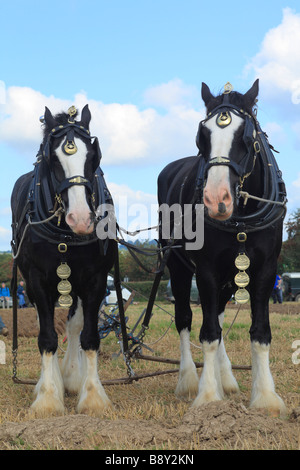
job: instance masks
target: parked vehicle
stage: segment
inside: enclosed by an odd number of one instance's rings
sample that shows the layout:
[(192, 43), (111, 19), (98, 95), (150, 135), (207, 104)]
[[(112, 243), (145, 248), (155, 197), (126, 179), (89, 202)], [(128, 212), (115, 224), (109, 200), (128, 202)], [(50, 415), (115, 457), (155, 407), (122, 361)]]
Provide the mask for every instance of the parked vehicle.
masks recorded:
[[(108, 305), (117, 303), (117, 295), (114, 283), (114, 279), (112, 275), (108, 275), (107, 280), (107, 288), (109, 289), (110, 293), (107, 299), (106, 300)], [(131, 292), (127, 289), (123, 287), (122, 288), (122, 295), (123, 301), (127, 301), (129, 298), (131, 294)]]
[[(198, 289), (197, 287), (196, 280), (195, 276), (193, 276), (192, 281), (190, 296), (190, 301), (195, 303), (200, 304), (200, 301)], [(171, 287), (171, 281), (169, 280), (167, 287), (167, 293), (166, 297), (170, 302), (174, 302), (175, 300), (173, 296), (173, 295)]]
[(289, 300), (293, 301), (300, 302), (300, 272), (295, 272), (293, 273), (283, 273), (282, 276), (282, 288), (284, 300)]

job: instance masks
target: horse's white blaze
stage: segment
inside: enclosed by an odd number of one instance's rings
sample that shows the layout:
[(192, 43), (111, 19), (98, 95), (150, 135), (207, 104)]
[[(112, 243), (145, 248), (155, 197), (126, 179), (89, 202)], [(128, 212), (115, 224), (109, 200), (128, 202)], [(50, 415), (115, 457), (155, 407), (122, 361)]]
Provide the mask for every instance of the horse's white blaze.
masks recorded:
[[(204, 190), (204, 202), (209, 211), (209, 215), (213, 217), (218, 215), (218, 203), (224, 203), (226, 207), (226, 212), (222, 218), (222, 219), (226, 219), (231, 216), (233, 209), (233, 201), (231, 194), (229, 172), (229, 167), (225, 165), (217, 165), (211, 167), (208, 172), (206, 184)], [(205, 123), (205, 125), (211, 132), (211, 150), (210, 159), (217, 157), (229, 157), (235, 132), (236, 132), (243, 122), (243, 119), (233, 113), (231, 113), (232, 122), (227, 126), (221, 129), (216, 123), (216, 119), (212, 118)]]
[(87, 413), (98, 414), (111, 405), (111, 403), (99, 379), (97, 368), (97, 351), (82, 351), (83, 366), (82, 369), (82, 380), (79, 400), (77, 410), (80, 413)]
[(252, 390), (250, 406), (256, 408), (266, 408), (277, 414), (285, 415), (286, 411), (286, 408), (281, 398), (276, 394), (273, 380), (269, 366), (269, 345), (261, 344), (255, 341), (251, 343), (252, 349)]
[[(86, 199), (85, 187), (81, 185), (73, 185), (68, 190), (68, 199), (69, 203), (68, 212), (66, 218), (67, 222), (75, 233), (90, 233), (93, 229), (93, 225), (91, 222), (90, 216), (91, 211)], [(66, 155), (62, 150), (60, 145), (56, 150), (56, 154), (63, 168), (66, 178), (70, 178), (73, 176), (80, 176), (84, 177), (84, 169), (86, 158), (87, 150), (86, 146), (81, 139), (75, 138), (74, 140), (77, 147), (77, 152), (72, 155)]]
[(58, 361), (57, 354), (47, 353), (43, 353), (42, 358), (42, 366), (40, 378), (35, 388), (36, 398), (32, 405), (32, 410), (39, 415), (44, 416), (55, 414), (64, 414), (64, 390), (63, 383)]
[(190, 345), (190, 333), (187, 328), (180, 331), (180, 344), (181, 352), (180, 367), (178, 381), (175, 393), (179, 396), (189, 396), (187, 397), (195, 396), (197, 393), (199, 380), (194, 362), (191, 354)]
[(80, 391), (82, 372), (82, 352), (80, 348), (80, 333), (83, 327), (83, 313), (81, 301), (78, 297), (78, 305), (75, 313), (68, 321), (66, 326), (67, 342), (67, 350), (64, 356), (61, 367), (65, 389), (71, 393), (76, 393)]

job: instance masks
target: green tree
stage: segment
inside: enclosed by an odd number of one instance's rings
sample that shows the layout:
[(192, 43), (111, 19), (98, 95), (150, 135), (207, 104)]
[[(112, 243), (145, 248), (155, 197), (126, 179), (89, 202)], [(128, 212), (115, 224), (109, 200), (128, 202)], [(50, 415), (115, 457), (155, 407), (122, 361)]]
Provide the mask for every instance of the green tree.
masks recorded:
[(285, 225), (288, 238), (283, 243), (281, 252), (278, 263), (278, 271), (282, 273), (285, 272), (300, 272), (300, 209), (297, 209), (289, 218)]

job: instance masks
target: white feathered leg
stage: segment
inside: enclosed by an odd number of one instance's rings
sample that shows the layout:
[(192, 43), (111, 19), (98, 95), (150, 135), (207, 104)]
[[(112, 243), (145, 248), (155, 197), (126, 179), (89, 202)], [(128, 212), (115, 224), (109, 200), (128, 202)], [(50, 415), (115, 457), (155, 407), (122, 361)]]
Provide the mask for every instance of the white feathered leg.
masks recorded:
[(42, 364), (41, 375), (35, 389), (36, 398), (31, 407), (36, 415), (45, 417), (54, 414), (64, 414), (64, 390), (63, 383), (58, 361), (57, 354), (47, 353), (42, 354)]
[(286, 408), (284, 403), (275, 391), (275, 387), (269, 366), (269, 345), (261, 344), (255, 341), (251, 343), (252, 349), (252, 390), (250, 407), (257, 408), (267, 408), (272, 414), (284, 416), (286, 413)]
[(97, 351), (91, 351), (82, 351), (82, 381), (79, 400), (77, 410), (79, 413), (88, 414), (94, 414), (99, 415), (103, 410), (112, 405), (99, 379), (97, 367)]
[(190, 345), (190, 331), (186, 328), (180, 332), (180, 344), (181, 352), (180, 367), (178, 381), (177, 386), (175, 391), (176, 395), (181, 396), (185, 396), (189, 398), (194, 397), (197, 393), (199, 380), (194, 362), (191, 354)]
[[(237, 382), (232, 372), (231, 363), (227, 355), (225, 348), (224, 342), (222, 337), (218, 350), (218, 360), (220, 367), (220, 372), (223, 389), (226, 394), (235, 393), (239, 392), (239, 387)], [(219, 316), (219, 323), (222, 329), (224, 318), (224, 311)]]
[(81, 356), (82, 352), (80, 348), (80, 333), (83, 327), (83, 314), (81, 301), (79, 298), (75, 314), (68, 320), (66, 328), (67, 338), (67, 349), (62, 362), (61, 368), (65, 389), (70, 393), (78, 393), (80, 389), (82, 378), (82, 358)]
[(220, 341), (216, 340), (210, 343), (205, 340), (202, 345), (203, 349), (204, 359), (204, 365), (200, 379), (199, 384), (198, 394), (193, 404), (194, 407), (197, 407), (205, 403), (224, 399), (223, 389), (221, 381), (220, 370), (218, 362), (218, 354), (219, 342)]

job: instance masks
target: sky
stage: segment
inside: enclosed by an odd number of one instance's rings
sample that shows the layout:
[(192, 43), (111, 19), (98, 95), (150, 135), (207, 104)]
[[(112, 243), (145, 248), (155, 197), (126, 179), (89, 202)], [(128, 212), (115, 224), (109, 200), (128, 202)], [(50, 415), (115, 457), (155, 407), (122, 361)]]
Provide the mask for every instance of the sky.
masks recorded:
[[(102, 154), (101, 166), (107, 183), (118, 208), (117, 215), (120, 225), (132, 230), (143, 206), (149, 207), (149, 220), (143, 221), (146, 228), (155, 218), (157, 178), (161, 170), (171, 161), (197, 153), (195, 138), (199, 122), (205, 115), (201, 94), (201, 85), (204, 81), (215, 95), (220, 93), (228, 80), (235, 90), (244, 93), (251, 87), (255, 79), (259, 77), (258, 119), (270, 142), (280, 152), (276, 157), (288, 190), (288, 216), (300, 206), (300, 0), (253, 0), (249, 2), (232, 1), (174, 0), (55, 0), (48, 2), (37, 0), (0, 0), (0, 179), (0, 251), (10, 250), (11, 230), (10, 197), (16, 178), (32, 170), (42, 135), (39, 119), (46, 106), (54, 113), (65, 111), (73, 104), (80, 110), (87, 103), (92, 113), (91, 132), (99, 138)], [(124, 199), (130, 209), (125, 213)]]

